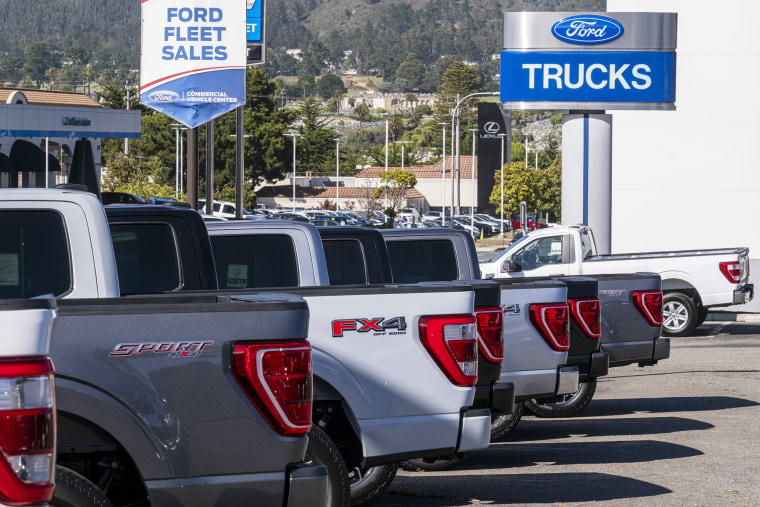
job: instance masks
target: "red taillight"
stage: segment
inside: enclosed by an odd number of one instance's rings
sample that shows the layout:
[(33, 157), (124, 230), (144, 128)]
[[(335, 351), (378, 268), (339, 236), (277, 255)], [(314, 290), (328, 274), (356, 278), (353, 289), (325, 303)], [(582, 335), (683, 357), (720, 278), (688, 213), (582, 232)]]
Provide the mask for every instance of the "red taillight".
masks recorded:
[(311, 346), (305, 341), (279, 343), (240, 343), (233, 346), (232, 359), (232, 372), (248, 396), (273, 429), (282, 435), (305, 435), (311, 427), (312, 379)]
[(419, 320), (419, 329), (421, 341), (443, 372), (454, 384), (462, 386), (474, 386), (477, 380), (477, 353), (475, 317), (471, 315), (450, 315), (448, 316), (424, 317)]
[(601, 335), (601, 319), (600, 302), (597, 297), (592, 299), (574, 299), (568, 300), (571, 312), (571, 317), (576, 326), (586, 337), (594, 339), (599, 339)]
[(569, 347), (569, 314), (568, 305), (564, 303), (560, 304), (553, 303), (551, 304), (531, 304), (529, 310), (529, 316), (531, 321), (536, 329), (545, 341), (553, 350), (560, 351), (567, 351)]
[(658, 327), (662, 326), (663, 320), (662, 308), (663, 296), (661, 291), (643, 291), (639, 292), (632, 292), (632, 297), (633, 303), (648, 323), (652, 326)]
[(55, 452), (55, 424), (53, 366), (51, 361), (45, 357), (19, 360), (0, 361), (0, 455), (0, 503), (19, 505), (47, 503), (52, 497), (54, 486)]
[(502, 309), (499, 306), (494, 308), (484, 308), (475, 310), (475, 315), (477, 326), (478, 347), (481, 359), (486, 362), (492, 364), (501, 364), (504, 358), (503, 317)]
[(731, 262), (720, 262), (719, 267), (721, 272), (727, 280), (731, 283), (741, 283), (741, 263), (737, 261), (733, 261)]

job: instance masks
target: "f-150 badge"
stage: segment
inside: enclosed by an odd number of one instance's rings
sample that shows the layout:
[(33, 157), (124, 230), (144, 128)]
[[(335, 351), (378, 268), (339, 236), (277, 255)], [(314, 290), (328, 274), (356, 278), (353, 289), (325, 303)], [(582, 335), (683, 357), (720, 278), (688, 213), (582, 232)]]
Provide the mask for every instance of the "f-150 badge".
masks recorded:
[(387, 319), (382, 317), (378, 318), (368, 318), (346, 319), (336, 320), (332, 321), (332, 337), (343, 337), (345, 331), (355, 331), (361, 333), (367, 333), (371, 332), (375, 335), (392, 334), (406, 334), (406, 326), (405, 317), (396, 317)]

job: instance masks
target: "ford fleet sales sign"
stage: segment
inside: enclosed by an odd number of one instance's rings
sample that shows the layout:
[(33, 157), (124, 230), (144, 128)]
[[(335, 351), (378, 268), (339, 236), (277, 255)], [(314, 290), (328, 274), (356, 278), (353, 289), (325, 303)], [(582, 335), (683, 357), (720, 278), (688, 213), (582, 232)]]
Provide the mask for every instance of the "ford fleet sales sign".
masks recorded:
[(676, 56), (675, 49), (677, 15), (665, 13), (507, 13), (504, 18), (504, 49), (501, 53), (501, 77), (500, 98), (506, 109), (674, 109)]
[(167, 115), (193, 129), (245, 103), (246, 69), (246, 3), (241, 0), (142, 0), (142, 38), (140, 99), (143, 104)]

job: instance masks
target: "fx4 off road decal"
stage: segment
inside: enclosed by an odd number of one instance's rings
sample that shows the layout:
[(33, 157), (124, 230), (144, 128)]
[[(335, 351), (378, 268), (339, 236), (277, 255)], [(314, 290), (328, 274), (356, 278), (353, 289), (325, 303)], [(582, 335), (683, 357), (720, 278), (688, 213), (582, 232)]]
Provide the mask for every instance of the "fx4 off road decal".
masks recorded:
[(173, 358), (192, 357), (198, 357), (207, 345), (213, 345), (214, 341), (200, 341), (194, 342), (186, 341), (184, 342), (161, 342), (121, 343), (116, 345), (109, 355), (109, 357), (124, 357), (153, 352), (156, 354), (167, 354), (167, 357)]
[(624, 295), (627, 291), (626, 289), (618, 289), (616, 290), (612, 289), (609, 289), (605, 290), (599, 290), (598, 292), (599, 296), (609, 296), (616, 297)]
[(355, 331), (359, 333), (367, 333), (372, 332), (374, 336), (388, 334), (392, 335), (401, 334), (406, 334), (407, 325), (405, 321), (405, 317), (396, 317), (387, 319), (382, 317), (378, 318), (368, 318), (346, 319), (336, 320), (332, 321), (332, 337), (344, 337), (344, 332), (351, 331)]

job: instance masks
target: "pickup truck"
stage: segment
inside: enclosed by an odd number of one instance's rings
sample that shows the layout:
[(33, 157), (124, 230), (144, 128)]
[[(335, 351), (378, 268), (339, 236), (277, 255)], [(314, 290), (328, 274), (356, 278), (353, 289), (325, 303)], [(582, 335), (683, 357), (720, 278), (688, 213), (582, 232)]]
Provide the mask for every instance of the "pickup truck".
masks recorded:
[(573, 275), (591, 275), (648, 272), (659, 274), (662, 280), (663, 302), (663, 319), (662, 332), (667, 336), (686, 336), (703, 323), (710, 308), (748, 303), (753, 297), (753, 285), (748, 283), (749, 273), (748, 249), (744, 248), (598, 255), (591, 229), (584, 225), (555, 227), (534, 231), (508, 247), (493, 259), (479, 266), (483, 277), (497, 279), (523, 277)]
[[(578, 366), (580, 375), (578, 390), (569, 394), (531, 396), (524, 402), (534, 414), (546, 417), (558, 417), (576, 414), (588, 405), (593, 397), (598, 377), (606, 374), (608, 368), (637, 363), (641, 366), (655, 365), (660, 360), (669, 357), (670, 343), (668, 338), (661, 338), (662, 308), (662, 295), (659, 275), (647, 273), (585, 276), (566, 276), (501, 279), (502, 288), (533, 289), (533, 283), (551, 280), (566, 285), (571, 312), (571, 334), (566, 364)], [(407, 279), (466, 279), (480, 275), (474, 243), (468, 235), (455, 230), (433, 229), (414, 231), (382, 231), (387, 243), (394, 274), (398, 273)], [(522, 336), (505, 321), (505, 347), (512, 353), (511, 340), (517, 340), (517, 345), (523, 346)], [(504, 365), (504, 373), (519, 367), (519, 361), (510, 366)], [(512, 309), (528, 308), (530, 299)], [(597, 312), (594, 300), (598, 299), (600, 307)], [(504, 305), (506, 292), (502, 296)]]
[(285, 292), (303, 297), (309, 308), (308, 338), (313, 350), (314, 393), (313, 426), (307, 453), (314, 461), (328, 466), (330, 505), (355, 504), (368, 502), (386, 489), (396, 472), (395, 463), (409, 457), (468, 452), (489, 446), (490, 411), (473, 405), (477, 375), (477, 346), (473, 313), (474, 293), (468, 284), (327, 286), (328, 278), (323, 249), (317, 232), (311, 225), (279, 220), (210, 222), (205, 225), (200, 215), (190, 210), (162, 207), (106, 207), (121, 278), (129, 282), (123, 288), (132, 294), (170, 291), (207, 293), (233, 297)]
[(52, 500), (52, 505), (97, 506), (151, 505), (156, 506), (256, 505), (284, 506), (325, 504), (327, 496), (327, 473), (324, 467), (304, 462), (310, 426), (312, 379), (311, 347), (306, 339), (308, 308), (304, 299), (290, 295), (229, 296), (172, 294), (141, 297), (120, 297), (117, 267), (106, 217), (98, 197), (84, 192), (54, 189), (0, 189), (0, 260), (3, 276), (0, 292), (3, 298), (29, 298), (51, 293), (57, 298), (58, 314), (51, 341), (50, 357), (55, 363), (55, 396), (57, 407), (56, 477), (66, 476), (66, 481), (59, 481)]
[[(3, 337), (0, 341), (0, 505), (24, 506), (46, 504), (52, 497), (55, 484), (55, 398), (53, 390), (53, 366), (48, 356), (53, 324), (57, 314), (55, 300), (50, 297), (35, 299), (0, 299), (0, 327), (3, 331)], [(11, 264), (1, 241), (0, 249), (0, 296), (18, 281), (17, 272), (3, 269)], [(66, 477), (58, 477), (60, 488), (66, 488)], [(6, 230), (3, 223), (0, 227), (0, 238), (5, 238)]]

